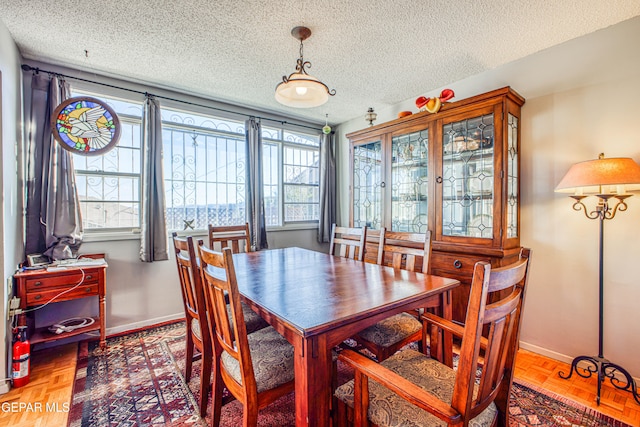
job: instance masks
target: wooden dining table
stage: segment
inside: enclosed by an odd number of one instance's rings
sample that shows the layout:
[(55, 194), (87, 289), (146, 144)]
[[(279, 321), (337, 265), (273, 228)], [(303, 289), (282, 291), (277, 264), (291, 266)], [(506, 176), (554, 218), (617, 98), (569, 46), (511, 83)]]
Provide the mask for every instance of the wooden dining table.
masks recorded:
[(365, 328), (389, 316), (406, 310), (418, 308), (431, 297), (449, 292), (459, 284), (458, 280), (351, 260), (301, 248), (287, 248), (237, 254), (233, 255), (239, 290), (244, 302), (248, 304), (293, 345), (295, 350), (295, 406), (296, 426), (330, 426), (332, 351), (333, 347)]

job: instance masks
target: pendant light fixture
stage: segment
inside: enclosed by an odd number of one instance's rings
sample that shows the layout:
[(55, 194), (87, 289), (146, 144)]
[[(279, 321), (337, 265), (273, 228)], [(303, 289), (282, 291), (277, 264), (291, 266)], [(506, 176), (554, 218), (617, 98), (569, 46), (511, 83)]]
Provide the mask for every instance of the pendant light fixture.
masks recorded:
[(306, 69), (311, 67), (311, 63), (303, 59), (303, 41), (311, 36), (311, 31), (308, 27), (299, 26), (292, 29), (291, 33), (294, 38), (300, 40), (300, 56), (296, 64), (296, 71), (288, 76), (283, 76), (283, 81), (276, 86), (275, 98), (279, 102), (284, 105), (297, 108), (309, 108), (319, 106), (327, 102), (329, 96), (334, 96), (336, 92), (335, 89), (329, 90), (328, 86), (316, 78), (308, 74)]

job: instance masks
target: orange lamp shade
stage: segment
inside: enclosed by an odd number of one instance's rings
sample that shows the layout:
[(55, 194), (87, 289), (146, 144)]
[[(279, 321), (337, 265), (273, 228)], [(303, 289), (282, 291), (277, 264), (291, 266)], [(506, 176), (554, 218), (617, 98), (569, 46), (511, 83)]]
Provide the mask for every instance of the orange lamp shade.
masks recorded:
[(623, 193), (630, 190), (640, 190), (640, 166), (632, 158), (604, 158), (602, 154), (599, 159), (591, 160), (577, 163), (572, 166), (562, 179), (555, 189), (556, 192), (566, 193), (587, 194)]

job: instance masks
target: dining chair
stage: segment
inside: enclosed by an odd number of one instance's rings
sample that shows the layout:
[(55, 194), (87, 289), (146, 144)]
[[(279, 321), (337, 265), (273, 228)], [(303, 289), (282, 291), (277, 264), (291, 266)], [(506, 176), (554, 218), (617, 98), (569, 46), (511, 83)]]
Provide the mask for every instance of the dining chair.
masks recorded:
[(219, 226), (208, 225), (209, 245), (209, 249), (222, 251), (221, 250), (226, 247), (230, 247), (233, 253), (251, 252), (249, 223), (243, 225)]
[[(511, 265), (493, 269), (487, 262), (477, 262), (474, 268), (466, 320), (464, 327), (430, 313), (422, 315), (439, 328), (447, 329), (462, 338), (457, 370), (414, 350), (402, 350), (380, 364), (354, 351), (344, 350), (338, 357), (355, 370), (354, 379), (337, 389), (335, 394), (339, 401), (337, 426), (346, 426), (352, 410), (353, 426), (374, 425), (380, 427), (403, 426), (496, 426), (505, 427), (509, 425), (508, 403), (518, 342), (530, 262), (530, 250), (522, 250), (520, 259)], [(490, 292), (500, 296), (489, 303), (487, 296)], [(483, 328), (489, 331), (483, 338)], [(481, 348), (484, 352), (480, 358)]]
[[(423, 326), (418, 316), (427, 308), (443, 316), (450, 308), (450, 295), (444, 293), (433, 297), (419, 310), (408, 312), (400, 313), (385, 319), (361, 331), (354, 336), (355, 340), (375, 355), (376, 359), (380, 362), (386, 359), (411, 342), (418, 341), (422, 348), (423, 342)], [(378, 265), (386, 265), (398, 269), (428, 273), (431, 251), (431, 232), (421, 233), (392, 232), (383, 227), (380, 231), (380, 235), (377, 259)]]
[[(209, 249), (219, 251), (226, 247), (230, 248), (232, 253), (251, 252), (249, 224), (245, 223), (244, 225), (218, 226), (208, 225)], [(242, 303), (248, 334), (268, 326), (268, 324), (265, 320), (243, 303)]]
[(329, 251), (330, 255), (362, 261), (364, 260), (365, 247), (367, 232), (367, 226), (360, 228), (356, 228), (342, 227), (338, 226), (334, 223), (332, 227)]
[(206, 313), (204, 293), (199, 272), (197, 266), (194, 243), (192, 237), (184, 238), (178, 237), (176, 232), (172, 232), (172, 236), (185, 313), (186, 328), (185, 379), (188, 383), (191, 377), (194, 357), (194, 348), (198, 350), (202, 361), (200, 380), (200, 395), (199, 408), (201, 416), (205, 416), (207, 407), (210, 381), (212, 370), (213, 350)]
[[(240, 299), (231, 249), (226, 247), (220, 252), (213, 251), (200, 244), (199, 249), (202, 280), (205, 290), (205, 299), (210, 318), (215, 324), (213, 335), (215, 356), (211, 425), (218, 426), (220, 422), (223, 386), (227, 388), (232, 395), (243, 405), (243, 427), (252, 427), (257, 425), (258, 411), (280, 397), (294, 390), (294, 347), (272, 327), (265, 328), (248, 335)], [(230, 311), (226, 309), (226, 293), (229, 298)]]

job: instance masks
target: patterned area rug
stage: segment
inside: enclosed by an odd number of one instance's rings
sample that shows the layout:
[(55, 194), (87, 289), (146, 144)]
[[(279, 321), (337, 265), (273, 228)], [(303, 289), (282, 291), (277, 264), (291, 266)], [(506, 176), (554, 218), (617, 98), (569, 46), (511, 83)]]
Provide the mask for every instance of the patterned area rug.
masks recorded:
[[(191, 380), (186, 384), (184, 377), (185, 332), (184, 323), (180, 322), (109, 338), (107, 350), (101, 351), (96, 342), (82, 343), (79, 348), (77, 369), (68, 426), (76, 427), (188, 426), (208, 426), (209, 419), (204, 420), (198, 414), (200, 362), (195, 362)], [(631, 427), (626, 424), (542, 389), (516, 382), (512, 390), (511, 413), (511, 427), (544, 427), (559, 426), (582, 427)], [(262, 427), (278, 427), (295, 426), (293, 393), (281, 398), (260, 412), (258, 425)], [(221, 426), (233, 427), (241, 425), (242, 407), (236, 400), (223, 406)], [(347, 368), (339, 366), (339, 383), (345, 382), (350, 374)]]

